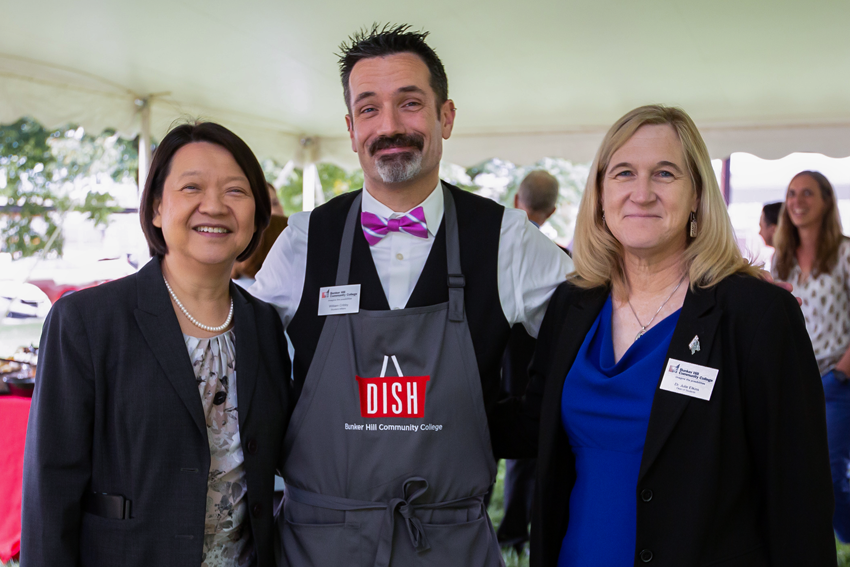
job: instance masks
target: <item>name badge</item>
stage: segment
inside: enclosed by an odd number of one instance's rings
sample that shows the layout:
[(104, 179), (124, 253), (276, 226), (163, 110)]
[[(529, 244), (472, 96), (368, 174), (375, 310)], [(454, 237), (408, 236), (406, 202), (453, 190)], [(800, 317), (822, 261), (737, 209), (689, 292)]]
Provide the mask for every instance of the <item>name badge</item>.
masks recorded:
[(666, 369), (661, 382), (660, 389), (709, 401), (711, 396), (719, 370), (704, 366), (673, 359), (668, 359)]
[(337, 286), (320, 288), (320, 292), (318, 312), (319, 316), (359, 313), (360, 284), (353, 285)]

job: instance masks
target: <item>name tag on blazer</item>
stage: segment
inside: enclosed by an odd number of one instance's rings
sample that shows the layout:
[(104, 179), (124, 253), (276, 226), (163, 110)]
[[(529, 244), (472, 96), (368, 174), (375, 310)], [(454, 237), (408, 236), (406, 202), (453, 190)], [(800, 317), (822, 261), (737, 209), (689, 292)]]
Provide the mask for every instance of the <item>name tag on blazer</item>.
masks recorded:
[(668, 359), (663, 377), (661, 382), (660, 389), (709, 401), (720, 370), (674, 359)]
[(318, 314), (319, 316), (349, 314), (359, 313), (360, 290), (361, 286), (359, 283), (350, 285), (326, 287), (320, 288), (320, 292)]

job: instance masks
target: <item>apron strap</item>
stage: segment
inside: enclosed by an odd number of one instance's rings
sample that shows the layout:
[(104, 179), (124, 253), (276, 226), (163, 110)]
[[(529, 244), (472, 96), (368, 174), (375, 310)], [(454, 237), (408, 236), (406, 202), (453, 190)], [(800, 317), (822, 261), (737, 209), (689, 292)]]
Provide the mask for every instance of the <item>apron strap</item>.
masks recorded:
[(464, 295), (465, 279), (462, 272), (460, 260), (459, 234), (457, 224), (457, 215), (454, 201), (450, 191), (443, 184), (444, 204), (444, 216), (446, 223), (447, 268), (448, 276), (449, 300), (448, 319), (453, 322), (464, 322)]
[(362, 198), (362, 192), (357, 195), (352, 203), (348, 213), (344, 227), (340, 250), (340, 254), (336, 279), (336, 286), (348, 285), (349, 281), (351, 258), (353, 249), (354, 233), (355, 227), (359, 224), (358, 220)]
[[(446, 242), (449, 301), (448, 317), (451, 322), (464, 322), (464, 295), (465, 279), (461, 270), (459, 237), (455, 204), (451, 193), (446, 186), (441, 183), (444, 199), (444, 217), (446, 225)], [(359, 216), (362, 199), (362, 191), (355, 198), (350, 207), (346, 220), (340, 247), (340, 254), (336, 279), (336, 286), (348, 285), (349, 281), (351, 258), (353, 249), (354, 231), (359, 223)]]
[(388, 503), (363, 501), (315, 493), (290, 485), (286, 486), (285, 498), (309, 506), (340, 511), (361, 511), (386, 509), (379, 539), (374, 567), (388, 567), (391, 559), (396, 511), (404, 520), (411, 543), (418, 553), (429, 550), (430, 546), (422, 524), (415, 514), (416, 509), (436, 509), (457, 507), (477, 503), (483, 505), (484, 494), (449, 501), (418, 505), (413, 503), (428, 491), (429, 485), (426, 479), (419, 477), (410, 477), (403, 483), (402, 497), (391, 499)]
[[(421, 522), (415, 515), (414, 501), (426, 493), (429, 487), (427, 480), (420, 477), (411, 477), (403, 483), (403, 497), (390, 500), (387, 506), (387, 511), (381, 533), (375, 561), (376, 567), (388, 567), (390, 563), (395, 522), (394, 514), (397, 510), (404, 520), (411, 543), (418, 554), (431, 549)], [(408, 497), (408, 486), (419, 483), (420, 487)]]

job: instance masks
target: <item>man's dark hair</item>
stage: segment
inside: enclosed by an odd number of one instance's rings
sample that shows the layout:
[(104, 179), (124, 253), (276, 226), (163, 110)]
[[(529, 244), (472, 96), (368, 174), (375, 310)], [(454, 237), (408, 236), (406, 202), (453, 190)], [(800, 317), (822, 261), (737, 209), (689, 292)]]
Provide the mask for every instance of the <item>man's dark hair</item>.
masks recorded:
[(770, 225), (774, 225), (778, 224), (779, 215), (783, 202), (780, 201), (764, 205), (763, 210), (764, 217), (766, 222)]
[(424, 42), (429, 33), (424, 31), (420, 32), (409, 31), (411, 26), (407, 24), (392, 25), (388, 24), (381, 26), (376, 22), (370, 29), (363, 29), (350, 36), (348, 40), (340, 45), (339, 64), (346, 105), (350, 114), (351, 108), (349, 78), (356, 63), (362, 60), (402, 53), (412, 53), (419, 56), (430, 70), (430, 85), (436, 96), (437, 111), (448, 99), (448, 81), (444, 67), (434, 50)]
[(155, 215), (155, 205), (162, 197), (165, 180), (169, 175), (173, 156), (183, 147), (193, 142), (204, 142), (217, 145), (228, 151), (247, 177), (255, 204), (254, 222), (256, 230), (246, 249), (237, 257), (237, 261), (246, 260), (259, 245), (264, 231), (269, 224), (271, 213), (271, 204), (263, 171), (257, 159), (246, 143), (234, 133), (219, 124), (208, 122), (198, 122), (191, 124), (183, 124), (176, 127), (166, 134), (155, 151), (142, 195), (140, 207), (140, 222), (152, 256), (162, 258), (169, 252), (161, 229), (153, 225), (153, 219)]

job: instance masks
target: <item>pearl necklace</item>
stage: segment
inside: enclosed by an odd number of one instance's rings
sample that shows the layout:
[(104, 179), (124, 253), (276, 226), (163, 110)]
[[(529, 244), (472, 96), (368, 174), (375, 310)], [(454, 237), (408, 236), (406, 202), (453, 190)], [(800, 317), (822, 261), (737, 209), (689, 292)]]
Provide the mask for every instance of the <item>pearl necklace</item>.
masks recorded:
[(233, 298), (230, 299), (230, 309), (226, 320), (222, 325), (215, 327), (208, 326), (201, 323), (191, 315), (176, 295), (165, 278), (163, 277), (166, 286), (172, 298), (182, 312), (191, 323), (205, 331), (215, 333), (223, 331), (229, 326), (232, 320), (234, 307), (233, 306)]

